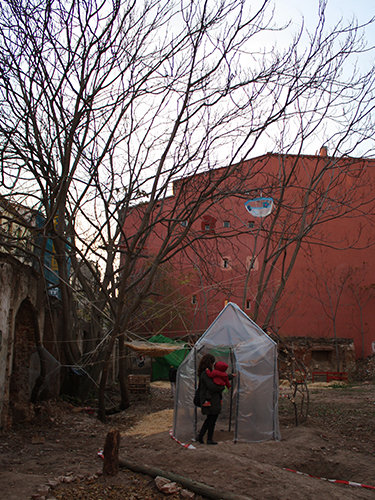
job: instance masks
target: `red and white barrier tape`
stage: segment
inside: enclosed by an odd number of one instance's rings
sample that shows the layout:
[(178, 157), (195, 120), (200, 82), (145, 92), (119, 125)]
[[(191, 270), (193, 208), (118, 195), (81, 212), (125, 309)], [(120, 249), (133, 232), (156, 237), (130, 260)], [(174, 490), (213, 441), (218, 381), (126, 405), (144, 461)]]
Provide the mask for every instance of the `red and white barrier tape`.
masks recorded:
[(305, 473), (290, 469), (286, 468), (284, 468), (284, 470), (309, 477), (323, 480), (334, 483), (347, 485), (361, 487), (375, 490), (375, 486), (365, 485), (363, 484), (350, 481), (339, 480), (331, 479), (315, 476)]
[(193, 445), (189, 444), (185, 444), (180, 441), (173, 436), (173, 433), (172, 428), (169, 432), (169, 433), (172, 438), (173, 439), (182, 446), (188, 449), (196, 449)]

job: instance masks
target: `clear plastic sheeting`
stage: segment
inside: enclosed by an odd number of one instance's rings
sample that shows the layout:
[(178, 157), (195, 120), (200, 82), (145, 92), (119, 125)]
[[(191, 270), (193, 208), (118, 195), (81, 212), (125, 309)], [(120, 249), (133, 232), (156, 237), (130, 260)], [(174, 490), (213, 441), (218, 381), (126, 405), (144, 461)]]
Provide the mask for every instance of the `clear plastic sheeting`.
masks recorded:
[(273, 207), (273, 198), (266, 198), (260, 197), (252, 200), (246, 201), (245, 206), (249, 213), (255, 217), (265, 217), (269, 215), (272, 211)]
[(278, 392), (277, 347), (275, 342), (235, 304), (229, 302), (227, 305), (197, 343), (178, 369), (174, 413), (173, 435), (176, 439), (186, 442), (194, 439), (203, 422), (200, 408), (194, 407), (193, 398), (198, 385), (197, 368), (203, 355), (209, 353), (215, 356), (216, 361), (224, 361), (229, 365), (228, 373), (235, 373), (236, 377), (231, 381), (232, 387), (223, 393), (223, 404), (216, 428), (227, 429), (235, 442), (259, 442), (271, 439), (280, 440), (278, 416)]
[(29, 374), (29, 383), (30, 395), (34, 387), (36, 381), (40, 374), (41, 365), (40, 364), (40, 356), (38, 351), (42, 351), (42, 354), (45, 361), (45, 379), (39, 391), (45, 398), (58, 395), (59, 381), (61, 364), (43, 347), (35, 347), (35, 352), (30, 356)]

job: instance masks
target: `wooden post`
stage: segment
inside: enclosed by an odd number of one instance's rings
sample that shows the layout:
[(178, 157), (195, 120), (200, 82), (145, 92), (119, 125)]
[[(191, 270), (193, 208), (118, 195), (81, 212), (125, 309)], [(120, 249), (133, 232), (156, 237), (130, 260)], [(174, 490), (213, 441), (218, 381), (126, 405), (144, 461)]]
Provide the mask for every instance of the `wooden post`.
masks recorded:
[(119, 455), (120, 437), (120, 433), (118, 429), (113, 429), (108, 432), (106, 437), (103, 454), (104, 454), (103, 474), (110, 476), (114, 476), (118, 473), (119, 469)]

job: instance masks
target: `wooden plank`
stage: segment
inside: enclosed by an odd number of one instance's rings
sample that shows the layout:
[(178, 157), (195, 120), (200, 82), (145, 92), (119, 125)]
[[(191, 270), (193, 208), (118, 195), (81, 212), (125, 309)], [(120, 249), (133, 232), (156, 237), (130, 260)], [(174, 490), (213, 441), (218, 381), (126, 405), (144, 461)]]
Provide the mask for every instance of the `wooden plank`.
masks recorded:
[(136, 394), (145, 393), (149, 392), (150, 388), (150, 376), (146, 375), (134, 375), (130, 374), (132, 375), (128, 375), (128, 389), (130, 393)]

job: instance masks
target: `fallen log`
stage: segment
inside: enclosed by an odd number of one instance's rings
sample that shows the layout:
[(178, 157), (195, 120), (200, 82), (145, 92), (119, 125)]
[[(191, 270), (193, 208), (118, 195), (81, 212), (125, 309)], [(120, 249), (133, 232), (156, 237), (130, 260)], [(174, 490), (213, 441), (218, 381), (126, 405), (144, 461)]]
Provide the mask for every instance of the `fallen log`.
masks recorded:
[(135, 464), (135, 463), (120, 457), (119, 460), (119, 467), (128, 469), (134, 472), (145, 474), (155, 478), (158, 476), (164, 477), (172, 481), (177, 483), (191, 491), (205, 497), (215, 500), (251, 500), (251, 498), (236, 494), (231, 492), (219, 491), (214, 488), (203, 483), (198, 482), (171, 472), (165, 471), (151, 466)]

